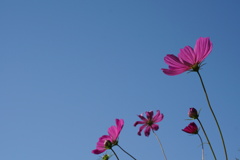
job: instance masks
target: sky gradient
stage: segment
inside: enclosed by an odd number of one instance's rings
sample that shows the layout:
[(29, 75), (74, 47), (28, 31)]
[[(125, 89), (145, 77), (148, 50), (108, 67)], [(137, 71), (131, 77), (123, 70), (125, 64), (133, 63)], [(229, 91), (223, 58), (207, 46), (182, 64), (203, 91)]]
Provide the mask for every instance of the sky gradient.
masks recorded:
[[(160, 69), (169, 67), (162, 61), (166, 54), (178, 54), (180, 49), (187, 45), (194, 46), (196, 41), (200, 37), (210, 37), (213, 44), (213, 50), (206, 60), (201, 72), (214, 110), (222, 129), (230, 160), (240, 157), (240, 114), (239, 101), (240, 89), (239, 84), (240, 78), (238, 68), (240, 57), (238, 51), (240, 32), (239, 6), (240, 2), (236, 0), (224, 1), (207, 0), (197, 1), (188, 0), (184, 1), (172, 0), (167, 1), (155, 0), (120, 1), (106, 0), (99, 1), (95, 0), (26, 0), (22, 1), (10, 0), (1, 0), (0, 5), (0, 139), (0, 159), (5, 160), (92, 160), (97, 159), (101, 156), (90, 153), (95, 147), (99, 137), (107, 133), (107, 129), (115, 123), (115, 118), (124, 119), (125, 124), (119, 138), (120, 145), (139, 160), (151, 160), (164, 159), (153, 133), (148, 137), (137, 135), (138, 127), (133, 126), (134, 122), (139, 120), (138, 114), (151, 110), (160, 110), (164, 115), (164, 119), (159, 123), (160, 129), (156, 132), (160, 138), (169, 160), (201, 160), (201, 147), (198, 137), (189, 135), (180, 130), (189, 124), (187, 113), (189, 108), (194, 107), (201, 111), (200, 118), (205, 127), (213, 147), (219, 160), (224, 160), (223, 150), (218, 132), (213, 119), (209, 111), (201, 85), (196, 73), (186, 73), (176, 76), (166, 76)], [(209, 147), (205, 144), (205, 160), (213, 160)], [(132, 159), (115, 147), (120, 159), (128, 160)], [(200, 129), (200, 134), (204, 137)]]

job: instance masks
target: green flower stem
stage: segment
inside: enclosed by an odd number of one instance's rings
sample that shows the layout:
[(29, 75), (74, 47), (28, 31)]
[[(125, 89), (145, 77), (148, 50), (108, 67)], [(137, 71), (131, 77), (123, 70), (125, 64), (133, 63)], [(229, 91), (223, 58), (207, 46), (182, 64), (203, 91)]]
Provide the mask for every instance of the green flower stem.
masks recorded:
[(198, 121), (202, 129), (207, 140), (213, 155), (215, 160), (217, 160), (216, 157), (216, 156), (213, 149), (209, 139), (203, 126), (200, 120), (197, 118)]
[(117, 144), (117, 145), (121, 150), (127, 154), (132, 158), (135, 160), (138, 160), (135, 158), (130, 154), (126, 151), (120, 146)]
[(199, 137), (201, 142), (202, 150), (202, 160), (204, 160), (204, 148), (202, 139), (200, 135), (198, 134), (197, 134)]
[(226, 159), (227, 160), (228, 160), (228, 157), (226, 148), (224, 140), (221, 129), (220, 128), (219, 124), (213, 110), (211, 106), (210, 101), (208, 97), (208, 95), (204, 84), (201, 76), (198, 70), (197, 73), (199, 77), (204, 91), (207, 101), (209, 107), (212, 114), (214, 118), (218, 129), (221, 137), (222, 143), (223, 146)]
[(120, 160), (117, 155), (115, 151), (111, 148), (111, 150), (114, 154), (116, 156), (117, 160)]
[(160, 145), (160, 147), (164, 156), (164, 159), (167, 160), (167, 158), (165, 154), (164, 150), (159, 138), (154, 131), (155, 130), (152, 130)]

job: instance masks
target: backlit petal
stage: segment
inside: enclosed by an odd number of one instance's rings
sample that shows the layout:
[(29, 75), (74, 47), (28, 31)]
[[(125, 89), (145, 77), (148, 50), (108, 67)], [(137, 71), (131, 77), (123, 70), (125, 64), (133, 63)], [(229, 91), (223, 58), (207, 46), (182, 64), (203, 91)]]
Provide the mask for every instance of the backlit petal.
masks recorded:
[(178, 57), (172, 54), (168, 54), (168, 55), (164, 57), (164, 59), (165, 63), (169, 65), (170, 66), (177, 68), (184, 68), (186, 65), (181, 62)]
[(92, 153), (95, 154), (100, 154), (104, 152), (105, 151), (107, 150), (105, 149), (98, 150), (100, 149), (98, 149), (92, 150)]
[(154, 124), (150, 127), (154, 130), (157, 131), (159, 129), (159, 125), (158, 124)]
[(153, 111), (149, 111), (145, 112), (146, 115), (148, 120), (151, 120), (153, 116)]
[(210, 42), (210, 38), (209, 37), (205, 38), (201, 37), (196, 41), (196, 44), (194, 49), (196, 56), (196, 60), (199, 64), (200, 63), (209, 55), (211, 51), (213, 46), (211, 40)]
[(116, 126), (111, 126), (108, 130), (108, 134), (112, 137), (112, 141), (111, 142), (116, 140), (118, 136), (118, 131)]
[(162, 120), (164, 117), (164, 115), (159, 112), (161, 111), (157, 110), (157, 112), (153, 119), (154, 123), (156, 123), (162, 121)]
[(139, 137), (140, 136), (142, 131), (146, 126), (147, 125), (144, 125), (140, 127), (138, 133)]
[(195, 64), (196, 62), (195, 58), (196, 60), (196, 58), (193, 48), (189, 46), (187, 46), (182, 49), (180, 49), (180, 53), (178, 54), (179, 60), (183, 63), (188, 66), (191, 66)]
[(149, 126), (147, 126), (144, 132), (145, 134), (145, 136), (149, 136), (150, 135), (151, 127)]
[(122, 129), (124, 124), (124, 120), (122, 119), (119, 120), (119, 119), (114, 120), (116, 121), (116, 126), (111, 126), (108, 130), (108, 134), (112, 137), (112, 141), (118, 140), (117, 139)]
[(191, 69), (188, 67), (185, 68), (173, 69), (162, 69), (163, 72), (168, 75), (171, 76), (177, 75), (189, 70)]
[(137, 116), (142, 120), (146, 122), (147, 120), (142, 114)]
[(116, 119), (116, 124), (118, 132), (119, 132), (119, 134), (122, 129), (124, 125), (124, 120), (122, 119)]
[(137, 126), (139, 124), (145, 124), (145, 122), (143, 121), (136, 121), (134, 124), (134, 126)]

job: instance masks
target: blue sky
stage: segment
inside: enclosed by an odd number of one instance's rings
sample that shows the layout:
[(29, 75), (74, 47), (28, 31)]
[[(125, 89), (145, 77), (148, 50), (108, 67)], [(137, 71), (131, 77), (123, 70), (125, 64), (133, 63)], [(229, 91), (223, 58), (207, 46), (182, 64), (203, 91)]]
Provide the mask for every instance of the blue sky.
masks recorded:
[[(137, 135), (138, 127), (133, 127), (134, 122), (138, 120), (137, 114), (152, 110), (159, 110), (166, 116), (160, 124), (160, 129), (156, 132), (162, 141), (168, 159), (201, 160), (201, 149), (199, 140), (197, 136), (191, 136), (181, 131), (191, 121), (186, 121), (188, 109), (194, 107), (201, 110), (200, 118), (205, 127), (219, 160), (224, 159), (223, 151), (217, 130), (208, 108), (197, 74), (193, 73), (186, 73), (176, 76), (167, 76), (162, 73), (161, 68), (168, 68), (163, 59), (166, 54), (178, 54), (180, 49), (187, 45), (194, 46), (196, 41), (200, 37), (210, 37), (214, 46), (212, 53), (205, 59), (206, 64), (201, 71), (213, 108), (221, 126), (227, 147), (229, 159), (240, 158), (239, 95), (239, 57), (240, 18), (239, 1), (235, 0), (225, 1), (204, 0), (200, 1), (156, 0), (121, 1), (105, 0), (69, 0), (26, 0), (22, 1), (10, 0), (1, 0), (0, 5), (0, 112), (0, 158), (5, 160), (93, 160), (100, 157), (91, 153), (95, 147), (99, 137), (107, 133), (107, 129), (114, 124), (117, 117), (125, 120), (125, 124), (119, 139), (119, 144), (139, 160), (156, 159), (163, 159), (158, 143), (152, 134), (148, 137)], [(205, 154), (206, 160), (213, 160), (209, 147), (205, 145)], [(115, 149), (121, 159), (131, 159), (116, 147)]]

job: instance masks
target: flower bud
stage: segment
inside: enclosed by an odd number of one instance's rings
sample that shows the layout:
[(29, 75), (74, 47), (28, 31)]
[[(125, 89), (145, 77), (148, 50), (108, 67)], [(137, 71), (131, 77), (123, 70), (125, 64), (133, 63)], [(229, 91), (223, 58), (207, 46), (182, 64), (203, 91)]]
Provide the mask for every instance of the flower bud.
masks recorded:
[(106, 154), (102, 156), (101, 159), (102, 160), (109, 160), (111, 156), (112, 155)]
[(198, 119), (199, 116), (197, 110), (194, 108), (190, 108), (188, 114), (189, 117), (194, 119)]

